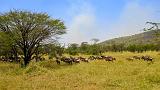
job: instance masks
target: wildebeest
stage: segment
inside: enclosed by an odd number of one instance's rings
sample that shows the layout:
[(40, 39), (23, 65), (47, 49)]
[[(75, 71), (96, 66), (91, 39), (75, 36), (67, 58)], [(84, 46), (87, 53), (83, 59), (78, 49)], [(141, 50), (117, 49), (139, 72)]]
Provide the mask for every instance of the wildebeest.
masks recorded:
[(152, 57), (148, 56), (142, 56), (141, 59), (143, 59), (145, 61), (152, 61), (154, 59)]
[(104, 56), (106, 57), (102, 57), (107, 61), (112, 61), (112, 62), (117, 59), (111, 56)]
[(60, 61), (58, 60), (56, 60), (56, 62), (59, 66), (60, 65)]
[(96, 60), (96, 57), (95, 56), (91, 56), (87, 59), (90, 60)]
[(78, 57), (79, 60), (85, 62), (89, 62), (86, 58), (80, 57)]
[(76, 58), (76, 60), (75, 58), (73, 62), (78, 63), (80, 63), (80, 60)]
[(7, 57), (5, 56), (1, 56), (0, 59), (0, 61), (5, 62), (14, 62), (19, 63), (20, 61), (20, 57), (15, 57), (11, 56)]
[(34, 60), (37, 62), (46, 60), (45, 59), (45, 58), (41, 56), (34, 56), (33, 55), (32, 60)]
[(103, 59), (103, 56), (97, 56), (96, 59), (101, 60)]
[(77, 58), (75, 58), (70, 56), (70, 58), (73, 62), (78, 63), (80, 63), (80, 60)]
[(62, 57), (61, 60), (62, 61), (69, 64), (72, 64), (72, 60), (71, 59), (66, 57)]

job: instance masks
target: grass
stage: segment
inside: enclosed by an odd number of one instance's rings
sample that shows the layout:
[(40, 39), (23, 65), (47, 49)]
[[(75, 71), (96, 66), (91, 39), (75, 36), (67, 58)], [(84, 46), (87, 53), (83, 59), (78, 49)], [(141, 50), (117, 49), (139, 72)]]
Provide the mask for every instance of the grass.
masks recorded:
[[(115, 57), (118, 59), (114, 63), (110, 62), (102, 61), (95, 61), (88, 63), (82, 63), (78, 64), (70, 65), (63, 63), (62, 65), (58, 65), (53, 61), (46, 61), (35, 63), (36, 62), (31, 62), (29, 66), (26, 68), (19, 68), (21, 67), (17, 64), (7, 63), (0, 62), (0, 90), (159, 90), (160, 86), (160, 55), (158, 55), (158, 52), (148, 52), (139, 54), (137, 53), (123, 52), (125, 53), (119, 53), (107, 52), (109, 53), (105, 53), (105, 55), (110, 55)], [(124, 59), (127, 57), (129, 57), (134, 55), (149, 55), (155, 58), (153, 64), (143, 61), (128, 61)]]

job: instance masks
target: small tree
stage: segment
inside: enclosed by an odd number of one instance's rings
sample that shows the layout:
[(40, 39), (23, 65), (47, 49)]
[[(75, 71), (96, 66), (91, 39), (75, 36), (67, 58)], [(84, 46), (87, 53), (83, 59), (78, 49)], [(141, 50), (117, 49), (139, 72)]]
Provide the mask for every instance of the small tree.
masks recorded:
[(88, 42), (82, 42), (79, 49), (80, 53), (84, 54), (88, 54), (89, 45)]
[(11, 12), (4, 13), (0, 15), (0, 31), (6, 33), (12, 37), (12, 40), (17, 43), (16, 44), (18, 47), (23, 53), (24, 61), (24, 65), (26, 66), (28, 65), (30, 61), (32, 56), (38, 48), (39, 47), (39, 43), (51, 38), (52, 37), (57, 37), (57, 36), (65, 33), (65, 27), (63, 22), (57, 19), (54, 19), (47, 15), (48, 14), (42, 13), (37, 13), (33, 12), (23, 11), (13, 10), (15, 11), (9, 11)]
[(100, 40), (96, 38), (94, 38), (90, 40), (94, 42), (92, 43), (95, 44)]
[(71, 55), (77, 55), (78, 53), (78, 47), (79, 49), (78, 44), (74, 43), (72, 44), (70, 44), (67, 49), (67, 53), (69, 53)]
[(153, 25), (149, 28), (144, 28), (144, 31), (148, 31), (152, 30), (155, 31), (154, 37), (155, 36), (156, 36), (155, 40), (159, 43), (156, 44), (160, 44), (160, 27), (159, 29), (160, 23), (148, 22), (145, 23), (148, 24)]
[(59, 45), (61, 44), (55, 43), (53, 44), (48, 44), (44, 46), (45, 51), (44, 52), (48, 53), (49, 57), (49, 59), (51, 59), (55, 57), (56, 58), (61, 57), (64, 52), (64, 46)]

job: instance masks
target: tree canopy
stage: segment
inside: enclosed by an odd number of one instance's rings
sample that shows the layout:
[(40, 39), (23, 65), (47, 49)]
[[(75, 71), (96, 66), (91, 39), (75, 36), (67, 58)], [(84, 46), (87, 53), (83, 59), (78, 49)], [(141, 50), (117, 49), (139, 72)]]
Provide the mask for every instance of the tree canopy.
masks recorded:
[(32, 56), (36, 51), (40, 44), (49, 40), (49, 39), (58, 37), (58, 36), (63, 34), (67, 32), (65, 30), (66, 28), (64, 24), (61, 20), (57, 19), (54, 19), (47, 14), (45, 13), (41, 13), (25, 11), (13, 10), (15, 11), (10, 11), (6, 13), (2, 13), (0, 16), (0, 32), (6, 33), (5, 34), (10, 36), (13, 42), (16, 42), (12, 45), (18, 47), (23, 53), (25, 67), (28, 64), (31, 59)]

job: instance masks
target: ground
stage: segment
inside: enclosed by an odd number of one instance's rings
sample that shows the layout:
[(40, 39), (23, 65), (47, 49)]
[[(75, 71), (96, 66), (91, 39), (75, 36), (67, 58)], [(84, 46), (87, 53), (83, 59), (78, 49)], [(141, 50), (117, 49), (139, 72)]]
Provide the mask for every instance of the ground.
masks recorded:
[[(0, 62), (0, 90), (159, 90), (160, 86), (160, 55), (156, 52), (134, 53), (126, 52), (122, 53), (118, 53), (108, 52), (109, 53), (105, 53), (105, 55), (110, 55), (115, 57), (118, 59), (114, 62), (98, 61), (93, 61), (89, 63), (82, 63), (78, 64), (70, 65), (63, 63), (62, 65), (58, 65), (53, 61), (49, 61), (49, 60), (41, 62), (35, 63), (36, 62), (31, 62), (29, 66), (26, 68), (21, 68), (19, 64), (8, 63)], [(149, 55), (155, 58), (153, 63), (151, 63), (139, 60), (131, 61), (127, 61), (125, 58), (129, 57), (134, 55)]]

